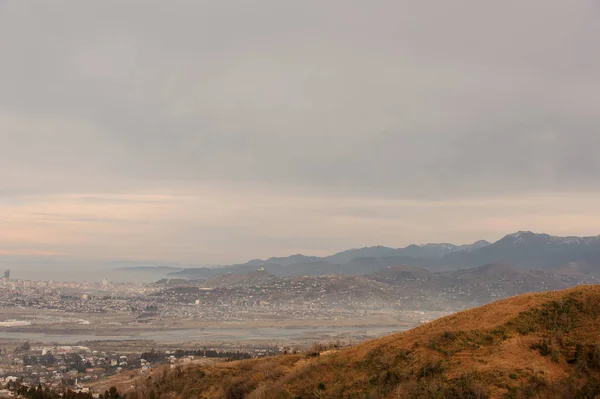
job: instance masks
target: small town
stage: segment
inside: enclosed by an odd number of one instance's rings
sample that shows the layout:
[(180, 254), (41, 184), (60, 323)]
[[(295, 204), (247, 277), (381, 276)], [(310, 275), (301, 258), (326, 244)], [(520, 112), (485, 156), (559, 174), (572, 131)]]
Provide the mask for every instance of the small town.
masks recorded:
[[(193, 320), (207, 322), (236, 322), (267, 318), (295, 320), (329, 320), (338, 317), (355, 317), (370, 313), (404, 310), (446, 310), (444, 297), (433, 298), (424, 292), (408, 292), (405, 288), (356, 277), (326, 276), (318, 277), (274, 278), (268, 276), (262, 281), (238, 281), (234, 284), (225, 283), (211, 287), (192, 281), (169, 281), (146, 285), (127, 283), (114, 284), (105, 281), (101, 283), (36, 281), (4, 281), (0, 296), (0, 309), (24, 309), (55, 311), (42, 317), (22, 318), (18, 320), (0, 320), (0, 327), (24, 327), (30, 325), (54, 324), (58, 321), (64, 322), (68, 315), (79, 315), (77, 320), (72, 318), (69, 322), (83, 326), (93, 324), (96, 318), (109, 314), (126, 314), (132, 316), (124, 321), (111, 321), (116, 325), (138, 326), (168, 320)], [(459, 290), (453, 295), (465, 293)]]
[(38, 387), (47, 388), (55, 391), (70, 390), (77, 392), (90, 393), (97, 398), (101, 392), (95, 392), (94, 383), (127, 372), (131, 375), (146, 375), (159, 366), (174, 368), (209, 360), (216, 361), (226, 361), (246, 359), (277, 355), (286, 351), (293, 351), (291, 347), (264, 346), (259, 348), (248, 348), (242, 351), (229, 351), (213, 348), (157, 350), (153, 349), (140, 353), (111, 352), (98, 350), (85, 346), (75, 345), (32, 345), (28, 341), (11, 350), (0, 346), (0, 398), (11, 398), (17, 396), (15, 393), (19, 387)]

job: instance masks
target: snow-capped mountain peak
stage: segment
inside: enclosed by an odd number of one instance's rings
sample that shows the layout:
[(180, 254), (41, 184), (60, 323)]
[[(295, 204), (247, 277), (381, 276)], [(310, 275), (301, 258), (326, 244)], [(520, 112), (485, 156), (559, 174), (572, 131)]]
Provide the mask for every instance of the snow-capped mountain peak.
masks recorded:
[(558, 245), (578, 245), (595, 244), (600, 243), (600, 236), (584, 237), (566, 236), (568, 237), (553, 236), (546, 234), (537, 234), (530, 231), (518, 231), (518, 232), (507, 235), (500, 241), (508, 241), (518, 245), (526, 242), (535, 240), (538, 243)]

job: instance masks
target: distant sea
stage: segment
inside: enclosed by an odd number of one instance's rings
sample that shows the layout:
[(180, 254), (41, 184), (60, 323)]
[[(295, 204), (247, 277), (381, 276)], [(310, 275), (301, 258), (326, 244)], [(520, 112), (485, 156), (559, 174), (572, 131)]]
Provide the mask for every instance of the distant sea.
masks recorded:
[(126, 267), (145, 266), (154, 266), (149, 264), (134, 263), (130, 262), (83, 260), (63, 258), (42, 259), (33, 257), (27, 258), (0, 256), (0, 277), (6, 269), (10, 269), (10, 280), (61, 281), (68, 281), (79, 282), (83, 281), (100, 282), (105, 278), (112, 282), (130, 282), (149, 283), (168, 277), (165, 270), (124, 271), (119, 269)]

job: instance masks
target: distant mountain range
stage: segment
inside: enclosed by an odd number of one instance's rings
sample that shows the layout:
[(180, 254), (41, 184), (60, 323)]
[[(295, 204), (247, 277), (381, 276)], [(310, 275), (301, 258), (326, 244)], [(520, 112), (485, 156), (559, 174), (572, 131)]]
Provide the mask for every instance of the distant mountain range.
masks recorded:
[(180, 267), (162, 266), (131, 266), (127, 267), (121, 267), (114, 270), (120, 271), (131, 272), (150, 272), (163, 273), (168, 272), (166, 273), (173, 272), (182, 270), (184, 269)]
[(450, 253), (457, 252), (468, 252), (491, 245), (488, 241), (481, 240), (469, 245), (457, 245), (446, 243), (432, 243), (421, 245), (410, 245), (404, 248), (400, 248), (396, 249), (382, 246), (378, 246), (347, 250), (330, 256), (325, 258), (328, 262), (339, 264), (347, 263), (357, 258), (369, 258), (373, 257), (378, 258), (401, 257), (424, 258), (441, 258)]
[(217, 267), (185, 268), (168, 274), (173, 278), (206, 279), (229, 273), (245, 273), (261, 267), (272, 274), (282, 276), (307, 275), (314, 276), (334, 274), (353, 274), (366, 275), (391, 266), (403, 265), (426, 269), (430, 271), (448, 271), (471, 268), (493, 264), (511, 265), (520, 270), (543, 269), (567, 273), (589, 274), (600, 273), (600, 236), (590, 237), (558, 237), (545, 234), (536, 234), (526, 230), (508, 235), (493, 243), (481, 240), (469, 245), (457, 245), (446, 243), (435, 243), (420, 245), (410, 245), (404, 248), (394, 248), (377, 246), (346, 250), (327, 257), (309, 256), (298, 254), (287, 257), (275, 257), (264, 260), (252, 260), (244, 264)]
[(380, 307), (391, 306), (404, 309), (441, 310), (477, 306), (497, 299), (529, 292), (563, 289), (580, 284), (597, 283), (600, 279), (600, 237), (558, 237), (528, 232), (517, 232), (492, 243), (480, 241), (470, 245), (460, 246), (449, 244), (412, 245), (398, 249), (380, 246), (348, 250), (326, 257), (298, 255), (251, 261), (243, 264), (212, 268), (189, 268), (169, 273), (172, 280), (165, 280), (156, 286), (165, 290), (178, 290), (176, 295), (190, 294), (189, 301), (198, 295), (198, 287), (210, 289), (213, 296), (228, 295), (232, 292), (250, 292), (254, 300), (281, 304), (301, 300), (320, 304), (335, 303), (341, 306), (352, 307), (354, 302), (361, 301)]

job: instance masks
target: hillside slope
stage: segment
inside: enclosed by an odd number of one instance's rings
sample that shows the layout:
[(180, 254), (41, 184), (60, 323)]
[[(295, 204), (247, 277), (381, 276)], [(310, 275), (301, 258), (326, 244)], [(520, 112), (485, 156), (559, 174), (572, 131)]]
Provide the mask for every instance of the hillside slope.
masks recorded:
[(600, 286), (582, 286), (562, 291), (521, 295), (446, 317), (410, 330), (341, 350), (286, 355), (264, 359), (224, 363), (210, 367), (193, 367), (166, 372), (157, 381), (145, 380), (129, 397), (134, 399), (145, 397), (262, 398), (593, 398), (600, 393)]

